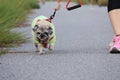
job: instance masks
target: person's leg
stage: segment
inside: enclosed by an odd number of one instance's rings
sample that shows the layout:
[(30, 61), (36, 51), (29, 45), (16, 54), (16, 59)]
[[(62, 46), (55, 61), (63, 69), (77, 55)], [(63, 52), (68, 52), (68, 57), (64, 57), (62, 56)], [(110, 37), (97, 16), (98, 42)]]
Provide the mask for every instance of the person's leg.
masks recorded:
[(109, 13), (110, 20), (114, 31), (115, 35), (120, 35), (120, 9), (113, 9), (115, 10), (111, 10)]
[(112, 41), (113, 41), (113, 43), (110, 47), (110, 53), (120, 53), (120, 0), (109, 0), (108, 7), (108, 12), (110, 19), (113, 29), (115, 35)]

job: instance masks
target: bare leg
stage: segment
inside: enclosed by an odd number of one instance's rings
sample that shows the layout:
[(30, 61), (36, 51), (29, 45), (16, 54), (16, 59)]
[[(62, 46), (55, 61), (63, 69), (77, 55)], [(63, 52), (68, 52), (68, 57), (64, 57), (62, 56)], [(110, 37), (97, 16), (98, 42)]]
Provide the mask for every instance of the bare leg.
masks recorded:
[(120, 35), (120, 9), (114, 9), (116, 10), (111, 10), (109, 13), (110, 20), (114, 31), (115, 35)]

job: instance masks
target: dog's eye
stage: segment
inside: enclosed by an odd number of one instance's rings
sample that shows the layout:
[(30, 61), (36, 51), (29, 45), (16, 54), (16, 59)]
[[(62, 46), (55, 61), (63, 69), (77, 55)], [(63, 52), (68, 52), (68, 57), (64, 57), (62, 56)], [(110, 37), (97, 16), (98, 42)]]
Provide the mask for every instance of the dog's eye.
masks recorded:
[(52, 30), (51, 26), (50, 28), (49, 26), (48, 30)]
[(50, 35), (52, 35), (53, 31), (51, 27), (49, 27), (48, 30)]
[(46, 35), (48, 35), (48, 33), (46, 32), (43, 33)]
[(37, 30), (39, 26), (37, 25), (35, 25), (33, 29), (33, 31), (36, 31)]

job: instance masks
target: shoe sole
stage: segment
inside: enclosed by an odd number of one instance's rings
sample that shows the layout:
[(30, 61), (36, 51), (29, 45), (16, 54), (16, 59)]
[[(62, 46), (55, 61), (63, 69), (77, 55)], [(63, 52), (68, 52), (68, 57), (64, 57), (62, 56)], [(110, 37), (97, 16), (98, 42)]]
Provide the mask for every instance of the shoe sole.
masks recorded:
[(115, 53), (118, 54), (116, 53), (120, 54), (120, 50), (116, 49), (118, 48), (114, 48), (109, 52), (111, 53)]

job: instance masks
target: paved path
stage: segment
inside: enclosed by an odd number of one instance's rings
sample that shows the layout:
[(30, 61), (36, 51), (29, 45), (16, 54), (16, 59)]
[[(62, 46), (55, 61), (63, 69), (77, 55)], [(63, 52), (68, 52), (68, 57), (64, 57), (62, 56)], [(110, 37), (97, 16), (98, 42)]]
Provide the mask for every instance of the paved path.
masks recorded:
[[(16, 53), (10, 53), (0, 56), (0, 80), (120, 80), (120, 55), (118, 54), (109, 54), (108, 49), (108, 45), (111, 40), (113, 34), (107, 13), (107, 8), (105, 7), (91, 6), (92, 5), (86, 6), (82, 6), (84, 7), (68, 12), (65, 8), (65, 3), (62, 3), (62, 7), (60, 11), (58, 11), (55, 19), (53, 20), (56, 26), (56, 30), (57, 38), (56, 47), (54, 52), (48, 52), (47, 50), (47, 53), (41, 56), (37, 53), (34, 53), (35, 49), (33, 45), (31, 34), (31, 29), (30, 27), (26, 27), (18, 29), (16, 29), (20, 32), (23, 32), (29, 40), (27, 43), (23, 44), (19, 47), (15, 48), (13, 48), (9, 51), (14, 52), (18, 52)], [(35, 17), (40, 15), (44, 15), (49, 16), (53, 12), (53, 8), (56, 3), (46, 3), (46, 5), (41, 6), (41, 9), (33, 10), (32, 14), (28, 15), (28, 20), (24, 23), (26, 23), (30, 24)], [(29, 52), (27, 53), (23, 53), (27, 51)]]

